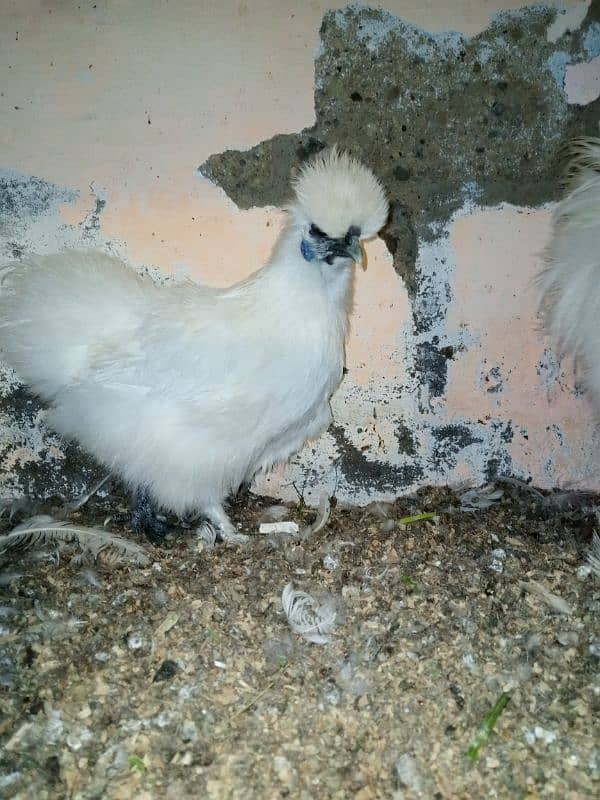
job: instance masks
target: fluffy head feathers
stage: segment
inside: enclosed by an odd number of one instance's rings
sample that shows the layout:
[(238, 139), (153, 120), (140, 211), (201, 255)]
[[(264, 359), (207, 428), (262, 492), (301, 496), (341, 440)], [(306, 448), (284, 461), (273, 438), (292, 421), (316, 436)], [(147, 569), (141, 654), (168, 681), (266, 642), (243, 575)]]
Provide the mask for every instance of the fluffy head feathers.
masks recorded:
[(302, 223), (313, 223), (331, 238), (343, 237), (351, 226), (359, 228), (361, 240), (371, 238), (379, 231), (386, 221), (388, 213), (388, 204), (382, 185), (370, 170), (348, 155), (334, 148), (318, 156), (303, 168), (293, 184), (297, 200), (291, 207), (292, 212)]

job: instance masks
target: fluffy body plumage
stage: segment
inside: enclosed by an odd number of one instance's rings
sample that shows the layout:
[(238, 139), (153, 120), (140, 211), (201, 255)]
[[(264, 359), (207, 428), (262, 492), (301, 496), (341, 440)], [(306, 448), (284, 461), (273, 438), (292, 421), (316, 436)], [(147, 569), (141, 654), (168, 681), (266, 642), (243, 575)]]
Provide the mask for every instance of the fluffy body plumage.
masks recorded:
[(48, 424), (63, 435), (75, 439), (125, 480), (133, 490), (147, 490), (162, 507), (180, 515), (201, 512), (226, 540), (240, 539), (223, 511), (223, 500), (257, 473), (287, 459), (309, 439), (318, 436), (331, 422), (329, 399), (341, 380), (352, 289), (352, 263), (358, 258), (360, 239), (373, 237), (385, 222), (388, 207), (382, 188), (371, 172), (335, 149), (304, 168), (294, 184), (296, 199), (289, 209), (289, 220), (266, 266), (231, 288), (217, 289), (189, 282), (160, 286), (105, 253), (68, 251), (56, 255), (28, 257), (8, 269), (0, 298), (0, 343), (5, 357), (32, 389), (50, 404)]
[(600, 138), (574, 140), (569, 147), (569, 161), (566, 172), (566, 194), (554, 213), (552, 238), (545, 252), (546, 267), (540, 277), (547, 328), (562, 353), (572, 353), (583, 365), (585, 381), (598, 412), (600, 411), (600, 151)]

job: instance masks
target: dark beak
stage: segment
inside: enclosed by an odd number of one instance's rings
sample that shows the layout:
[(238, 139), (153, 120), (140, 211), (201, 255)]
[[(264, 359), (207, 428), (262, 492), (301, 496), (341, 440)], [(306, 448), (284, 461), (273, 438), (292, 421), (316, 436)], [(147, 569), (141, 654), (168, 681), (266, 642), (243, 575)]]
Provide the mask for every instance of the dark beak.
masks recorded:
[(364, 269), (366, 269), (366, 265), (363, 250), (359, 238), (352, 240), (351, 244), (347, 248), (347, 255), (358, 265)]

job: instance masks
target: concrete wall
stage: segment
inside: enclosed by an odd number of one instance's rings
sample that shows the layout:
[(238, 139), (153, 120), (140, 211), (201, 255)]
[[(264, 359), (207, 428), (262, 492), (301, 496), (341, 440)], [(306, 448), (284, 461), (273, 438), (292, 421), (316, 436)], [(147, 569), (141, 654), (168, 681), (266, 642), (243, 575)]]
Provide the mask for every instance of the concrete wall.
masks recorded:
[[(260, 483), (259, 490), (295, 497), (294, 483), (310, 502), (324, 487), (357, 502), (394, 495), (428, 483), (484, 482), (498, 474), (517, 474), (539, 485), (598, 486), (597, 437), (587, 400), (578, 389), (572, 363), (559, 361), (537, 326), (533, 285), (557, 192), (556, 155), (561, 143), (574, 134), (600, 132), (600, 3), (574, 2), (519, 9), (520, 3), (489, 0), (391, 1), (369, 9), (319, 2), (144, 0), (82, 2), (10, 0), (0, 6), (0, 67), (5, 78), (1, 95), (0, 258), (5, 262), (27, 251), (48, 252), (63, 246), (103, 246), (136, 266), (183, 274), (225, 286), (262, 265), (276, 237), (291, 168), (315, 151), (336, 141), (368, 162), (385, 183), (395, 209), (384, 237), (368, 246), (369, 269), (357, 278), (346, 378), (334, 400), (335, 426), (283, 471)], [(0, 494), (77, 492), (95, 471), (74, 447), (66, 448), (43, 424), (44, 411), (22, 391), (10, 369), (0, 372)]]

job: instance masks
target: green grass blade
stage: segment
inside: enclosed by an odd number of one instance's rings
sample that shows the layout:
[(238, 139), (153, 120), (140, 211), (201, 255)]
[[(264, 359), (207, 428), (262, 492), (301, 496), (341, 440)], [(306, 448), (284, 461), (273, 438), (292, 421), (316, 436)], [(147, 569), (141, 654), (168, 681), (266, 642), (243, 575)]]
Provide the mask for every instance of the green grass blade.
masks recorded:
[(495, 725), (506, 706), (510, 698), (506, 692), (502, 692), (499, 696), (494, 705), (486, 717), (478, 730), (469, 747), (467, 753), (472, 762), (476, 761), (479, 755), (481, 749), (487, 742), (493, 730)]

